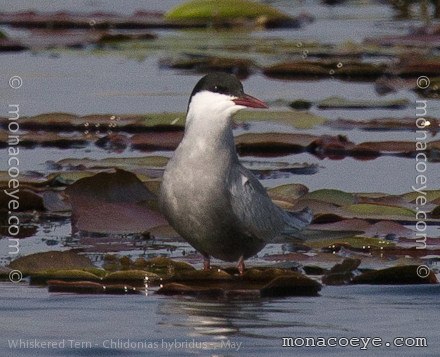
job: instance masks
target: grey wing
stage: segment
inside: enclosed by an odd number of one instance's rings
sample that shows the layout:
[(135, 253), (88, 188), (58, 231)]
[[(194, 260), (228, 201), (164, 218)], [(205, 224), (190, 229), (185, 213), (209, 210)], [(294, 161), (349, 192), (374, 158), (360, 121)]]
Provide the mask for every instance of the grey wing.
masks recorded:
[(239, 164), (239, 169), (231, 173), (229, 188), (231, 200), (231, 207), (234, 214), (238, 220), (241, 230), (248, 234), (267, 242), (272, 241), (277, 236), (291, 233), (299, 230), (308, 225), (310, 221), (307, 214), (296, 217), (294, 213), (290, 213), (286, 212), (274, 204), (268, 195), (266, 190), (252, 173)]

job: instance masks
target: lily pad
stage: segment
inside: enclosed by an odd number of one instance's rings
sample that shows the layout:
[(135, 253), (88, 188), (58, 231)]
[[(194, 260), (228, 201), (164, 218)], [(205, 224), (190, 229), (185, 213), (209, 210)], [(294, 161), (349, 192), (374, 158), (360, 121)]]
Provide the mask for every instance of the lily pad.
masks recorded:
[(142, 270), (124, 270), (122, 271), (113, 272), (104, 277), (103, 283), (119, 283), (128, 284), (136, 286), (144, 286), (147, 284), (153, 283), (160, 280), (160, 278), (157, 274), (150, 272)]
[(423, 196), (425, 197), (427, 202), (431, 202), (439, 199), (440, 197), (440, 190), (423, 190), (424, 194), (414, 191), (409, 192), (402, 195), (402, 198), (409, 202), (410, 202), (414, 203), (418, 196)]
[(117, 169), (115, 173), (100, 173), (94, 176), (85, 178), (77, 181), (66, 189), (72, 205), (72, 224), (78, 230), (105, 233), (142, 233), (154, 227), (168, 224), (164, 217), (157, 212), (151, 210), (148, 206), (148, 201), (154, 201), (155, 197), (133, 173)]
[(6, 194), (5, 190), (10, 194), (18, 197), (15, 201), (19, 204), (15, 211), (25, 211), (34, 210), (41, 211), (45, 210), (42, 196), (35, 192), (27, 189), (22, 189), (14, 193), (15, 189), (10, 189), (6, 187), (0, 187), (0, 211), (8, 208), (11, 201), (11, 197)]
[(262, 297), (299, 296), (316, 296), (321, 287), (319, 283), (299, 273), (283, 269), (254, 269), (247, 269), (243, 276), (239, 276), (221, 270), (201, 271), (188, 272), (176, 275), (165, 282), (163, 286), (158, 290), (157, 294), (174, 295), (184, 295), (215, 298), (253, 299)]
[(74, 293), (79, 294), (115, 294), (119, 295), (134, 294), (140, 294), (143, 292), (133, 287), (128, 285), (108, 284), (106, 285), (95, 282), (85, 281), (78, 281), (68, 282), (61, 280), (48, 280), (48, 291), (51, 292)]
[(235, 138), (238, 151), (243, 154), (259, 152), (265, 152), (269, 154), (273, 152), (278, 154), (284, 152), (288, 153), (295, 152), (302, 152), (317, 139), (317, 137), (309, 134), (296, 134), (272, 133), (258, 134), (251, 133), (247, 134), (242, 134)]
[(399, 207), (382, 205), (372, 204), (354, 204), (343, 208), (347, 211), (356, 215), (360, 217), (377, 216), (392, 217), (390, 216), (399, 217), (408, 217), (415, 218), (416, 211), (407, 208), (403, 208)]
[(332, 189), (322, 189), (313, 191), (306, 194), (303, 198), (306, 199), (311, 199), (334, 204), (338, 206), (344, 206), (353, 204), (356, 200), (355, 196), (351, 193), (348, 193), (343, 191)]
[(92, 273), (82, 270), (74, 269), (69, 270), (55, 270), (41, 271), (30, 275), (30, 284), (38, 285), (41, 284), (46, 284), (48, 280), (78, 281), (98, 281), (102, 280), (99, 277)]
[(386, 65), (380, 64), (375, 64), (359, 62), (347, 62), (341, 67), (338, 62), (330, 61), (292, 61), (288, 62), (284, 62), (268, 66), (264, 68), (263, 72), (266, 76), (270, 77), (288, 79), (293, 78), (315, 79), (335, 77), (343, 79), (356, 80), (372, 79), (380, 77), (386, 71)]
[(88, 257), (83, 256), (71, 251), (62, 252), (56, 251), (48, 251), (50, 252), (36, 253), (32, 254), (15, 259), (9, 265), (10, 268), (19, 270), (23, 273), (33, 273), (45, 270), (76, 269), (93, 268), (94, 266)]
[(353, 270), (356, 270), (361, 263), (360, 259), (345, 258), (340, 264), (337, 264), (331, 268), (331, 270), (322, 277), (322, 282), (327, 285), (342, 285), (347, 284), (351, 281), (354, 276)]
[(283, 124), (299, 129), (310, 129), (323, 124), (328, 120), (325, 118), (306, 111), (293, 110), (291, 111), (242, 111), (237, 113), (234, 117), (234, 121), (239, 122), (249, 122), (266, 121), (277, 124)]
[(177, 131), (169, 131), (165, 132), (153, 132), (149, 133), (137, 134), (133, 135), (130, 140), (132, 148), (136, 150), (146, 150), (150, 151), (163, 150), (173, 150), (177, 148), (183, 137), (183, 132)]
[(317, 296), (321, 288), (321, 286), (318, 282), (301, 274), (297, 273), (292, 276), (281, 276), (276, 278), (269, 283), (261, 289), (261, 297), (271, 297), (294, 296)]
[(299, 184), (286, 184), (269, 189), (268, 192), (269, 196), (274, 200), (284, 201), (291, 203), (296, 203), (298, 198), (303, 196), (308, 193), (308, 189), (305, 185)]
[(59, 160), (56, 164), (63, 168), (72, 169), (76, 168), (89, 169), (106, 169), (115, 168), (132, 170), (135, 168), (157, 168), (163, 167), (168, 163), (168, 158), (163, 156), (145, 156), (141, 157), (122, 158), (120, 157), (114, 158), (108, 158), (99, 160), (91, 159), (74, 159), (70, 158)]
[(252, 18), (265, 17), (271, 19), (286, 19), (288, 16), (268, 5), (248, 0), (224, 0), (220, 1), (212, 0), (191, 0), (177, 6), (166, 13), (165, 17), (170, 20), (195, 19), (212, 20), (223, 19)]
[(367, 272), (355, 277), (352, 281), (353, 284), (435, 284), (439, 282), (434, 274), (431, 270), (427, 275), (420, 276), (419, 266), (413, 265), (409, 265), (407, 266), (398, 266), (376, 271)]
[(340, 97), (331, 97), (326, 99), (322, 100), (317, 103), (317, 107), (320, 109), (403, 109), (407, 107), (410, 103), (407, 99), (387, 100), (364, 101), (362, 100), (348, 100), (344, 98)]

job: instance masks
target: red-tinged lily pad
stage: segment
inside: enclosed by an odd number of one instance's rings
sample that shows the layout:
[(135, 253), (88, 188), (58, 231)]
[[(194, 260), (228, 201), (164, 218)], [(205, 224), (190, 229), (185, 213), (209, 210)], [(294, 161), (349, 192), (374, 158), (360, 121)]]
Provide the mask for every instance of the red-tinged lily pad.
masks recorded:
[(109, 233), (140, 233), (145, 232), (154, 227), (168, 224), (162, 215), (150, 209), (147, 202), (156, 198), (133, 173), (117, 169), (115, 173), (100, 173), (94, 176), (79, 180), (66, 189), (72, 205), (72, 224), (78, 230), (90, 232)]
[(314, 229), (324, 231), (337, 231), (335, 230), (344, 231), (358, 231), (365, 232), (370, 229), (371, 225), (368, 221), (361, 219), (344, 219), (339, 221), (330, 223), (316, 224), (311, 224), (308, 228), (313, 230)]
[(380, 142), (364, 142), (356, 145), (356, 151), (377, 151), (383, 153), (405, 153), (409, 154), (410, 153), (415, 152), (416, 148), (415, 147), (415, 143), (410, 141), (405, 142), (391, 141), (384, 141)]
[(62, 149), (81, 148), (87, 147), (90, 143), (90, 140), (95, 137), (91, 136), (87, 137), (83, 135), (71, 136), (64, 136), (53, 133), (43, 132), (41, 133), (24, 134), (20, 139), (20, 145), (26, 148), (45, 147), (54, 147)]
[(380, 221), (373, 224), (365, 230), (365, 235), (369, 237), (385, 237), (389, 236), (398, 237), (413, 238), (416, 233), (412, 230), (397, 222), (389, 221)]
[[(168, 117), (167, 113), (159, 114), (150, 114), (146, 117), (141, 115), (127, 115), (101, 114), (95, 114), (83, 116), (73, 115), (75, 114), (51, 112), (29, 117), (20, 117), (20, 128), (29, 131), (62, 132), (73, 132), (78, 131), (82, 133), (88, 132), (90, 134), (101, 133), (105, 133), (110, 130), (114, 132), (123, 131), (131, 133), (134, 132), (144, 131), (146, 126), (148, 127), (148, 122), (151, 117), (160, 122), (162, 120), (166, 121)], [(0, 126), (7, 130), (8, 118), (2, 117), (0, 120)]]
[[(13, 211), (27, 211), (32, 210), (43, 211), (44, 209), (43, 199), (41, 195), (33, 191), (26, 189), (15, 189), (4, 187), (0, 187), (0, 211), (4, 210)], [(5, 194), (5, 190), (6, 190), (10, 195)]]
[(136, 150), (146, 151), (165, 150), (172, 150), (176, 149), (183, 137), (183, 132), (179, 131), (167, 131), (165, 132), (152, 132), (140, 134), (136, 134), (132, 136), (130, 140), (132, 148)]
[[(440, 71), (440, 58), (436, 57), (427, 58), (413, 57), (412, 58), (404, 59), (397, 66), (396, 74), (400, 77), (406, 78), (409, 77), (416, 77), (420, 76), (435, 77), (439, 75)], [(440, 31), (437, 38), (440, 40)]]

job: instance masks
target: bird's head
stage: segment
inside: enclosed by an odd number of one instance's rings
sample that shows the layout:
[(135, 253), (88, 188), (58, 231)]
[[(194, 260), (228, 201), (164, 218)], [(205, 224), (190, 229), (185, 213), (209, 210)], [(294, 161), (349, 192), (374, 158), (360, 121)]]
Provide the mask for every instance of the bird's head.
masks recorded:
[(234, 75), (220, 72), (216, 72), (207, 75), (200, 79), (194, 88), (189, 100), (188, 111), (196, 111), (214, 115), (218, 113), (229, 117), (241, 109), (246, 107), (255, 108), (268, 108), (268, 106), (262, 101), (245, 93), (241, 82)]

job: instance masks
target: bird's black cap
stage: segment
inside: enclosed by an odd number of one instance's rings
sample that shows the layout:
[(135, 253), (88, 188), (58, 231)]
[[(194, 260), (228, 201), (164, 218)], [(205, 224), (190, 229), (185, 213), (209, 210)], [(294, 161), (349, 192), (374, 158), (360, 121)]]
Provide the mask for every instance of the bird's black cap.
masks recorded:
[(258, 108), (267, 108), (267, 105), (261, 101), (244, 93), (243, 86), (239, 79), (234, 75), (222, 72), (215, 72), (206, 75), (200, 79), (194, 88), (191, 94), (188, 105), (191, 103), (193, 96), (200, 92), (205, 91), (229, 95), (237, 98), (238, 99), (233, 101), (238, 105), (240, 105)]
[(244, 93), (242, 84), (237, 78), (237, 77), (231, 74), (220, 72), (215, 72), (206, 75), (200, 79), (194, 88), (191, 94), (190, 101), (194, 95), (202, 91), (207, 91), (224, 94), (231, 95), (237, 97), (241, 97)]

